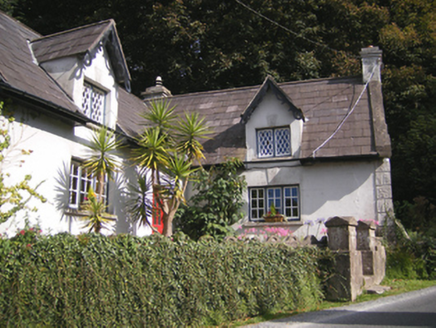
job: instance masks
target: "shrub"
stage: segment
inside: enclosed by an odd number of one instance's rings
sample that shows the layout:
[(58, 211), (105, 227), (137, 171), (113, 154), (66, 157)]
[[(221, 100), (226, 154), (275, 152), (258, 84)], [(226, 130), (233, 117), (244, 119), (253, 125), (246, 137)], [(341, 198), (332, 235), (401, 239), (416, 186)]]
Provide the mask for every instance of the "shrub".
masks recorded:
[(235, 242), (219, 243), (206, 237), (195, 243), (181, 234), (174, 236), (174, 241), (159, 235), (142, 238), (125, 235), (107, 237), (96, 234), (87, 234), (76, 237), (68, 234), (59, 234), (54, 236), (38, 236), (29, 247), (28, 242), (18, 239), (0, 239), (0, 326), (78, 326), (83, 327), (106, 326), (147, 326), (151, 327), (200, 326), (268, 312), (279, 309), (287, 310), (302, 307), (318, 301), (322, 297), (317, 270), (317, 263), (321, 253), (317, 248), (292, 249), (282, 244), (270, 244)]

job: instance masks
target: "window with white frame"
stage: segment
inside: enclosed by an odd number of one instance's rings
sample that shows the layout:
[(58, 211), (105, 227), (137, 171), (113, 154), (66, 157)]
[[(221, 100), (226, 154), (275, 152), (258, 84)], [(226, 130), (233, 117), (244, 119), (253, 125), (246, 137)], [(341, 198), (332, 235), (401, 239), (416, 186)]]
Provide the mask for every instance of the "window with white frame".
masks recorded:
[(107, 178), (105, 175), (102, 182), (96, 177), (89, 173), (89, 170), (83, 167), (83, 163), (74, 160), (71, 162), (70, 175), (69, 198), (69, 207), (73, 209), (80, 209), (86, 200), (90, 186), (96, 193), (100, 187), (100, 183), (104, 183), (104, 191), (102, 196), (104, 203), (107, 203)]
[(104, 123), (104, 119), (106, 100), (106, 92), (103, 90), (88, 82), (85, 82), (83, 87), (82, 102), (82, 109), (85, 115), (90, 118), (100, 123)]
[(280, 127), (278, 128), (273, 128), (263, 129), (257, 130), (257, 138), (258, 158), (264, 158), (286, 156), (291, 155), (291, 142), (290, 127)]
[(257, 187), (249, 188), (250, 219), (254, 221), (263, 220), (263, 216), (270, 210), (272, 203), (279, 214), (283, 214), (286, 220), (300, 220), (300, 211), (299, 186), (275, 186), (273, 187)]

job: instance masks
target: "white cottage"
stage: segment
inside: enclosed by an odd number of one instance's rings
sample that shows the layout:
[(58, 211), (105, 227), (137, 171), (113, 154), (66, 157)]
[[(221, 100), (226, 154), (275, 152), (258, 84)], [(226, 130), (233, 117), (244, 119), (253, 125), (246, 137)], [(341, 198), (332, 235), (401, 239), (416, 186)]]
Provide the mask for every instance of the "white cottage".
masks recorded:
[[(75, 234), (83, 231), (83, 222), (79, 220), (84, 214), (81, 208), (89, 186), (97, 187), (97, 178), (88, 175), (82, 164), (89, 155), (88, 144), (92, 135), (93, 128), (103, 125), (115, 131), (119, 138), (128, 143), (140, 128), (138, 124), (138, 113), (145, 111), (145, 107), (141, 100), (130, 94), (130, 77), (114, 22), (110, 20), (43, 37), (0, 11), (0, 100), (8, 101), (8, 107), (13, 110), (16, 121), (11, 127), (12, 147), (1, 170), (10, 173), (9, 181), (21, 181), (26, 173), (32, 175), (31, 185), (41, 184), (37, 191), (49, 200), (43, 204), (33, 200), (30, 205), (38, 206), (38, 212), (22, 213), (0, 225), (0, 233), (11, 235), (24, 226), (26, 219), (32, 225), (38, 224), (45, 233), (71, 232)], [(135, 180), (134, 169), (128, 161), (127, 150), (120, 152), (119, 160), (124, 166), (114, 181), (104, 181), (109, 212), (114, 219), (113, 232), (137, 232), (137, 228), (129, 223), (126, 211), (126, 186)], [(21, 149), (31, 150), (30, 156), (21, 156)], [(143, 228), (142, 234), (149, 234), (150, 230)]]
[[(353, 216), (357, 219), (382, 221), (392, 208), (390, 177), (390, 141), (384, 116), (380, 72), (382, 52), (376, 46), (362, 49), (362, 76), (277, 83), (268, 76), (263, 85), (174, 96), (157, 79), (157, 85), (143, 92), (144, 99), (168, 96), (178, 112), (200, 112), (214, 130), (213, 139), (203, 142), (206, 158), (205, 166), (218, 165), (231, 156), (244, 162), (245, 168), (241, 173), (247, 181), (242, 229), (281, 227), (301, 235), (320, 232), (320, 225), (310, 223), (334, 216)], [(14, 152), (2, 169), (11, 173), (11, 180), (20, 181), (25, 174), (31, 174), (33, 184), (42, 183), (38, 191), (48, 199), (46, 204), (33, 203), (39, 207), (39, 212), (19, 216), (0, 226), (0, 233), (6, 232), (10, 235), (23, 226), (26, 218), (33, 224), (38, 223), (44, 231), (53, 233), (62, 232), (80, 233), (82, 224), (78, 219), (83, 215), (80, 206), (88, 186), (97, 183), (96, 179), (88, 176), (82, 167), (93, 126), (104, 125), (115, 131), (128, 144), (142, 129), (138, 114), (145, 110), (144, 102), (130, 93), (130, 77), (114, 23), (110, 20), (43, 37), (0, 11), (0, 99), (10, 100), (17, 120), (13, 127)], [(119, 153), (124, 168), (115, 181), (105, 181), (110, 214), (117, 218), (114, 228), (115, 232), (130, 232), (143, 235), (151, 232), (145, 228), (140, 231), (129, 223), (126, 211), (126, 186), (134, 180), (134, 169), (127, 160), (127, 153)], [(263, 217), (269, 210), (272, 203), (285, 218), (284, 222), (266, 223)], [(21, 159), (20, 149), (32, 150), (31, 155)]]
[[(245, 193), (246, 206), (242, 210), (247, 214), (241, 225), (242, 230), (270, 227), (283, 228), (301, 236), (311, 233), (320, 235), (323, 220), (335, 216), (353, 216), (357, 219), (382, 221), (392, 209), (390, 170), (390, 141), (384, 116), (380, 72), (382, 51), (375, 47), (362, 49), (362, 76), (342, 78), (331, 78), (282, 83), (276, 83), (273, 78), (267, 77), (262, 85), (256, 86), (172, 96), (171, 103), (180, 112), (197, 112), (203, 115), (214, 132), (211, 139), (204, 142), (206, 160), (205, 165), (218, 165), (230, 157), (236, 157), (245, 163), (245, 169), (241, 172), (249, 185)], [(285, 217), (284, 222), (266, 223), (263, 217), (270, 209), (271, 203)], [(152, 97), (153, 88), (149, 88), (145, 94)]]

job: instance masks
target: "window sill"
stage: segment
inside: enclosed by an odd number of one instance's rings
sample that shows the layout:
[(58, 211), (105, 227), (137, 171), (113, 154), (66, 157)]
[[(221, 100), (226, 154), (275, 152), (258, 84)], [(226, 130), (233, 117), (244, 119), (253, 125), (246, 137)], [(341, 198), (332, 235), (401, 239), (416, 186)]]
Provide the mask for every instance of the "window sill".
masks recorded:
[[(68, 209), (65, 211), (65, 215), (69, 216), (80, 217), (85, 217), (90, 215), (90, 211), (79, 210), (73, 209)], [(115, 221), (117, 220), (117, 216), (112, 214), (106, 213), (106, 214), (101, 216), (105, 219)]]
[(304, 223), (300, 220), (298, 221), (291, 221), (275, 222), (255, 221), (246, 222), (242, 224), (242, 227), (245, 228), (259, 227), (266, 226), (287, 227), (291, 226), (295, 227), (299, 227), (304, 225)]

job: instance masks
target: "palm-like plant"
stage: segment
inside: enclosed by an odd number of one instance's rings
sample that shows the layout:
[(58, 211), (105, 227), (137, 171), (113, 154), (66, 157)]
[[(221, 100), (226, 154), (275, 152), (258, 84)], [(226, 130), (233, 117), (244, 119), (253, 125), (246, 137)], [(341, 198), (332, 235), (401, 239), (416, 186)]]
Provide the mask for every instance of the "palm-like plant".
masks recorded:
[(106, 217), (106, 209), (107, 207), (103, 197), (106, 177), (112, 180), (115, 173), (119, 170), (120, 164), (115, 155), (116, 151), (122, 147), (121, 143), (116, 137), (114, 131), (109, 131), (107, 127), (102, 127), (95, 130), (88, 148), (90, 149), (91, 153), (87, 161), (84, 162), (84, 167), (88, 169), (88, 173), (94, 175), (97, 179), (97, 196), (91, 186), (88, 192), (88, 200), (84, 205), (83, 209), (90, 214), (83, 219), (89, 221), (84, 227), (89, 227), (91, 232), (93, 230), (98, 234), (102, 228), (106, 228), (105, 224), (114, 220)]
[(114, 174), (119, 170), (120, 164), (115, 155), (116, 151), (121, 148), (121, 142), (116, 137), (114, 131), (109, 131), (107, 127), (102, 127), (96, 130), (95, 130), (90, 143), (88, 147), (91, 151), (91, 155), (87, 161), (85, 161), (84, 167), (87, 168), (90, 173), (96, 176), (99, 183), (99, 187), (97, 191), (98, 198), (101, 200), (104, 192), (104, 187), (105, 175), (112, 179)]
[[(153, 197), (163, 214), (162, 218), (164, 225), (163, 235), (168, 236), (172, 235), (172, 222), (175, 214), (180, 204), (184, 199), (184, 195), (190, 176), (195, 170), (191, 168), (195, 159), (200, 165), (200, 160), (204, 158), (202, 145), (199, 141), (200, 138), (207, 138), (206, 134), (210, 133), (203, 120), (199, 118), (198, 114), (185, 115), (183, 119), (175, 126), (174, 122), (176, 118), (174, 114), (174, 107), (170, 107), (168, 102), (162, 100), (149, 103), (149, 112), (141, 116), (148, 120), (150, 125), (137, 141), (138, 146), (134, 153), (134, 160), (141, 168), (147, 168), (151, 170), (153, 189)], [(160, 183), (161, 171), (166, 179)], [(172, 127), (176, 131), (169, 131)]]
[(167, 135), (158, 127), (152, 127), (145, 130), (143, 134), (136, 139), (138, 147), (133, 150), (133, 160), (141, 167), (145, 167), (150, 169), (152, 173), (152, 184), (155, 184), (155, 178), (157, 179), (157, 183), (159, 183), (159, 174), (160, 168), (166, 165), (168, 161), (169, 147)]
[(110, 222), (115, 220), (114, 219), (106, 217), (107, 214), (106, 211), (107, 206), (105, 205), (103, 201), (99, 200), (93, 190), (91, 186), (88, 191), (88, 196), (83, 206), (83, 210), (84, 210), (89, 214), (83, 218), (86, 222), (83, 228), (89, 228), (89, 232), (93, 231), (96, 233), (100, 233), (102, 229), (111, 229), (106, 225)]
[(175, 107), (170, 107), (169, 101), (165, 100), (152, 100), (149, 105), (147, 113), (140, 115), (148, 121), (152, 123), (153, 126), (158, 127), (162, 131), (166, 131), (172, 128), (175, 118), (174, 111)]
[(177, 131), (176, 136), (177, 141), (176, 146), (177, 151), (187, 155), (189, 161), (196, 160), (201, 166), (201, 159), (204, 159), (203, 151), (204, 149), (198, 139), (208, 139), (207, 134), (210, 134), (210, 130), (204, 122), (204, 118), (200, 118), (198, 113), (193, 113), (189, 114), (185, 113), (184, 120), (179, 121), (177, 128), (176, 126)]

